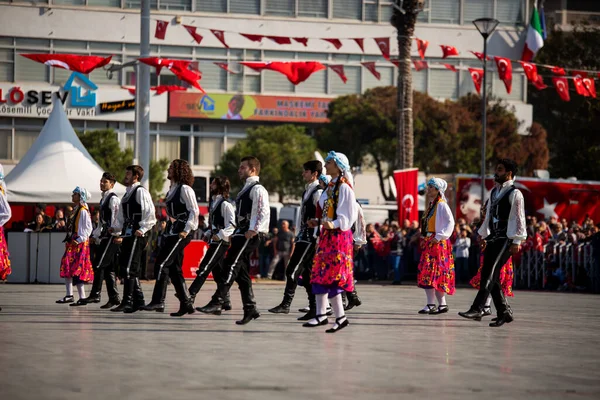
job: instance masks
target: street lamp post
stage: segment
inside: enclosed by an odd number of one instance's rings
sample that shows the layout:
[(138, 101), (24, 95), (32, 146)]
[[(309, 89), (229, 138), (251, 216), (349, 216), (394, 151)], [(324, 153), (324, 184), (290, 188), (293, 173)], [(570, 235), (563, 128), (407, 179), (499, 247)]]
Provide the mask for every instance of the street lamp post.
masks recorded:
[(483, 207), (485, 194), (486, 154), (486, 140), (487, 110), (487, 40), (496, 28), (499, 23), (498, 20), (491, 18), (481, 18), (473, 21), (473, 23), (482, 36), (484, 40), (483, 65), (483, 82), (482, 105), (482, 125), (481, 158), (481, 203)]

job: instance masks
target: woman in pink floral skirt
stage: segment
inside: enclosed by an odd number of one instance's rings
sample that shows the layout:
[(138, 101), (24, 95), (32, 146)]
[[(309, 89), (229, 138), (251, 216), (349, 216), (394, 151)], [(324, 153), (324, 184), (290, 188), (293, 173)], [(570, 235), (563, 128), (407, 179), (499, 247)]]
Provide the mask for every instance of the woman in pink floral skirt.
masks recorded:
[(4, 180), (4, 171), (2, 166), (0, 163), (0, 280), (5, 280), (11, 273), (11, 267), (6, 239), (4, 233), (4, 225), (11, 219), (11, 209), (7, 199), (6, 186)]

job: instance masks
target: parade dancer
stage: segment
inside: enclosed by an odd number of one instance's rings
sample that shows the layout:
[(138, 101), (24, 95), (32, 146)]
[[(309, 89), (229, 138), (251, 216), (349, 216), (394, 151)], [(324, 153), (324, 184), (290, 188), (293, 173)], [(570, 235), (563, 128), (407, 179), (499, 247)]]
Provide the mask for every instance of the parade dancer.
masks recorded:
[(91, 290), (89, 296), (83, 300), (80, 305), (100, 302), (103, 281), (106, 280), (106, 287), (109, 298), (107, 303), (99, 308), (106, 309), (119, 305), (120, 301), (116, 278), (117, 256), (119, 245), (113, 243), (109, 230), (115, 224), (120, 203), (120, 200), (114, 191), (114, 187), (116, 180), (115, 176), (108, 172), (104, 172), (100, 181), (100, 188), (102, 192), (102, 197), (100, 203), (100, 220), (98, 225), (92, 233), (92, 237), (98, 245), (92, 263), (94, 270), (94, 278)]
[(73, 283), (77, 288), (79, 298), (77, 302), (70, 305), (85, 305), (85, 297), (84, 283), (92, 281), (94, 276), (90, 255), (89, 238), (92, 232), (92, 224), (89, 209), (87, 202), (91, 197), (90, 193), (84, 188), (78, 186), (73, 190), (72, 197), (74, 209), (68, 220), (67, 227), (67, 234), (65, 240), (65, 252), (62, 258), (60, 268), (60, 276), (65, 279), (66, 295), (55, 302), (61, 304), (74, 302), (73, 289)]
[[(312, 319), (303, 324), (304, 327), (315, 327), (328, 324), (326, 310), (328, 297), (334, 311), (336, 319), (333, 327), (325, 332), (333, 333), (345, 328), (349, 323), (345, 313), (341, 295), (342, 291), (353, 292), (354, 288), (353, 265), (353, 236), (351, 228), (357, 218), (358, 213), (355, 195), (351, 185), (352, 181), (348, 159), (344, 154), (331, 151), (325, 160), (326, 173), (333, 178), (319, 200), (319, 204), (322, 210), (322, 229), (320, 234), (318, 248), (313, 263), (311, 278), (312, 290), (315, 295), (317, 315)], [(317, 226), (319, 221), (311, 219), (310, 226)]]
[[(427, 300), (426, 306), (420, 310), (418, 314), (439, 314), (448, 312), (449, 308), (446, 303), (445, 294), (452, 295), (455, 291), (455, 270), (451, 244), (449, 240), (454, 228), (454, 219), (445, 197), (444, 193), (447, 187), (447, 182), (439, 178), (431, 178), (427, 184), (426, 195), (431, 201), (421, 223), (422, 238), (421, 243), (422, 252), (418, 269), (418, 286), (425, 289)], [(434, 305), (437, 297), (438, 306)]]
[(4, 233), (4, 225), (11, 219), (11, 209), (7, 199), (7, 191), (5, 183), (3, 166), (0, 163), (0, 280), (6, 280), (7, 276), (11, 274), (11, 266), (9, 258), (9, 254)]
[[(188, 290), (193, 301), (205, 282), (211, 271), (215, 282), (222, 282), (222, 268), (225, 255), (229, 247), (230, 237), (233, 233), (235, 228), (235, 211), (233, 205), (229, 202), (230, 182), (228, 178), (224, 176), (220, 176), (214, 178), (210, 185), (211, 201), (209, 212), (209, 229), (205, 234), (205, 241), (209, 242), (209, 247), (198, 268), (196, 277)], [(211, 300), (206, 306), (195, 308), (199, 311), (204, 311), (205, 308), (218, 304), (225, 310), (231, 310), (231, 305), (228, 297), (224, 299), (220, 297), (220, 290), (217, 289)]]
[(170, 188), (166, 198), (166, 209), (169, 219), (166, 230), (163, 234), (164, 241), (156, 260), (156, 265), (158, 266), (157, 275), (151, 302), (142, 309), (149, 311), (164, 311), (167, 286), (169, 277), (173, 285), (180, 303), (180, 307), (178, 311), (169, 315), (174, 316), (180, 316), (194, 313), (193, 302), (190, 297), (183, 275), (182, 268), (185, 247), (189, 244), (198, 226), (199, 210), (195, 193), (192, 188), (194, 177), (188, 161), (177, 159), (172, 161), (168, 169), (168, 178), (171, 182)]
[(138, 165), (127, 166), (124, 181), (126, 192), (122, 199), (114, 226), (109, 230), (114, 237), (113, 242), (122, 246), (119, 260), (121, 275), (125, 279), (123, 297), (120, 305), (110, 311), (130, 313), (136, 312), (144, 306), (144, 298), (139, 279), (140, 274), (142, 253), (147, 244), (151, 229), (156, 224), (155, 209), (151, 196), (147, 189), (141, 186), (140, 182), (144, 174), (143, 168)]
[[(268, 194), (267, 190), (259, 183), (260, 162), (255, 156), (248, 156), (241, 159), (238, 171), (239, 178), (245, 183), (236, 200), (236, 228), (231, 237), (231, 246), (226, 255), (223, 270), (223, 279), (222, 283), (217, 282), (221, 298), (226, 298), (234, 281), (238, 283), (242, 299), (244, 314), (243, 319), (235, 322), (239, 325), (246, 324), (261, 316), (256, 308), (249, 269), (249, 258), (251, 253), (258, 248), (261, 238), (268, 233), (270, 218), (270, 210)], [(219, 313), (222, 308), (221, 304), (216, 304), (202, 311), (208, 313)]]
[(481, 286), (468, 312), (459, 312), (460, 316), (470, 319), (481, 320), (487, 298), (491, 294), (498, 317), (490, 323), (490, 327), (498, 327), (513, 321), (513, 313), (502, 290), (500, 276), (503, 266), (508, 260), (510, 256), (518, 253), (522, 242), (527, 238), (523, 195), (514, 185), (517, 168), (516, 162), (509, 159), (502, 159), (497, 162), (494, 178), (496, 183), (491, 193), (485, 219), (478, 232), (482, 238), (481, 246), (484, 256), (483, 265), (481, 269)]
[(274, 313), (281, 313), (288, 314), (298, 285), (298, 279), (302, 276), (302, 284), (306, 290), (309, 301), (309, 312), (297, 320), (310, 320), (316, 316), (316, 303), (310, 282), (310, 275), (318, 234), (318, 227), (308, 227), (308, 221), (316, 218), (318, 203), (323, 191), (319, 184), (319, 178), (322, 174), (322, 164), (318, 159), (304, 163), (302, 176), (306, 184), (305, 190), (302, 196), (302, 202), (300, 216), (300, 226), (293, 251), (286, 269), (286, 283), (283, 300), (279, 305), (267, 311)]

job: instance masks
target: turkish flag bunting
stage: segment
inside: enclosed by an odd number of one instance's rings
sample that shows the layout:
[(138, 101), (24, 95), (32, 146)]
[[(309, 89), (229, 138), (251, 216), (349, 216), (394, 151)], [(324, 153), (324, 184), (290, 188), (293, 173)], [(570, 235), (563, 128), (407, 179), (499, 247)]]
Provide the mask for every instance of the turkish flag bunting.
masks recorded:
[(582, 80), (585, 87), (589, 95), (594, 98), (597, 98), (597, 95), (595, 86), (595, 82), (593, 78), (592, 78), (587, 77)]
[(190, 61), (180, 60), (164, 59), (156, 57), (150, 57), (146, 58), (139, 58), (139, 61), (156, 68), (157, 74), (160, 74), (160, 72), (163, 67), (168, 69), (181, 80), (200, 90), (201, 92), (205, 92), (198, 82), (201, 79), (201, 75), (200, 71), (191, 70), (189, 67), (192, 62)]
[(348, 80), (344, 72), (344, 66), (340, 64), (335, 64), (337, 65), (329, 65), (329, 68), (333, 70), (341, 79), (345, 84)]
[(265, 70), (263, 69), (272, 70), (281, 73), (287, 77), (290, 82), (296, 85), (306, 80), (314, 73), (326, 68), (322, 63), (311, 61), (294, 61), (290, 62), (239, 62), (243, 65), (258, 71)]
[(564, 68), (558, 67), (552, 67), (551, 69), (552, 73), (558, 76), (565, 76), (566, 74)]
[(361, 64), (371, 72), (376, 78), (376, 79), (380, 80), (381, 76), (381, 75), (376, 69), (375, 62), (362, 62)]
[(428, 63), (425, 61), (417, 60), (413, 60), (413, 63), (417, 72), (428, 68)]
[(196, 32), (197, 28), (193, 26), (185, 25), (183, 25), (183, 26), (193, 38), (196, 42), (198, 44), (200, 44), (203, 39), (203, 36), (202, 36)]
[(385, 59), (389, 61), (390, 59), (390, 41), (389, 37), (385, 37), (383, 38), (374, 38), (374, 39), (382, 54)]
[(454, 72), (457, 72), (457, 70), (455, 66), (451, 64), (443, 64), (446, 68)]
[(440, 45), (441, 48), (443, 53), (443, 57), (441, 58), (446, 58), (449, 56), (457, 56), (459, 55), (458, 51), (455, 47), (446, 45)]
[(156, 95), (160, 95), (166, 92), (181, 91), (186, 91), (187, 89), (186, 87), (175, 85), (161, 85), (157, 86), (151, 87), (151, 90), (155, 91)]
[(503, 81), (506, 88), (508, 94), (510, 94), (512, 89), (512, 64), (510, 59), (502, 57), (494, 57), (498, 70), (499, 79)]
[(227, 48), (229, 48), (225, 41), (224, 31), (220, 30), (210, 29), (210, 30), (219, 41)]
[(241, 33), (239, 34), (250, 40), (256, 42), (261, 42), (264, 37), (265, 36), (261, 35), (250, 34)]
[(532, 82), (533, 85), (536, 89), (541, 90), (545, 89), (548, 87), (543, 81), (543, 79), (541, 75), (537, 75), (537, 77), (536, 81)]
[(155, 38), (163, 40), (165, 39), (167, 29), (169, 21), (157, 20), (157, 22), (155, 32)]
[(281, 45), (286, 44), (291, 44), (291, 38), (287, 37), (277, 36), (267, 36), (267, 38)]
[(572, 73), (575, 89), (577, 93), (578, 94), (585, 97), (589, 97), (590, 95), (582, 80), (587, 77), (587, 73), (579, 71), (573, 71)]
[(306, 47), (307, 47), (308, 39), (309, 38), (294, 37), (293, 39), (297, 42), (302, 44)]
[(483, 77), (483, 69), (470, 68), (468, 69), (472, 78), (476, 89), (478, 93), (480, 93)]
[(136, 88), (131, 86), (121, 86), (121, 88), (127, 90), (131, 95), (135, 95), (136, 91)]
[(390, 62), (394, 65), (399, 68), (400, 64), (398, 60), (390, 60)]
[(398, 220), (403, 221), (407, 218), (409, 221), (418, 220), (418, 169), (413, 169), (397, 170), (393, 172), (396, 189), (396, 196), (398, 208)]
[(342, 43), (339, 39), (331, 38), (325, 38), (321, 40), (323, 40), (328, 42), (332, 44), (336, 49), (340, 49), (342, 47)]
[(535, 64), (527, 62), (521, 61), (519, 61), (523, 68), (527, 78), (529, 81), (535, 84), (538, 80), (538, 74), (537, 67)]
[[(484, 54), (480, 52), (470, 51), (473, 54), (480, 60), (483, 61), (484, 57)], [(488, 61), (491, 60), (489, 56), (487, 58)]]
[(364, 53), (364, 39), (362, 38), (354, 38), (353, 40), (355, 41), (360, 48), (363, 53)]
[(227, 63), (218, 62), (214, 62), (214, 64), (228, 72), (232, 73), (233, 74), (238, 74), (238, 72), (235, 72), (229, 69)]
[(108, 64), (111, 60), (113, 56), (106, 57), (106, 58), (98, 56), (88, 56), (69, 54), (19, 54), (22, 56), (37, 62), (51, 66), (82, 73), (87, 74), (98, 68)]
[(563, 101), (570, 101), (568, 82), (567, 78), (561, 77), (553, 77), (552, 79), (557, 92)]
[(419, 54), (422, 60), (423, 59), (424, 59), (427, 48), (429, 44), (429, 41), (416, 38), (417, 46)]

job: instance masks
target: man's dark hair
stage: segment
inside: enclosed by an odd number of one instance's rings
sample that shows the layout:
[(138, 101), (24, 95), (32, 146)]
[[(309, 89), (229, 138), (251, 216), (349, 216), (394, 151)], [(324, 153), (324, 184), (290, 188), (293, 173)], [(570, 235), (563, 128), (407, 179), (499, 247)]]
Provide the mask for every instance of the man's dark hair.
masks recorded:
[(261, 165), (259, 159), (254, 156), (247, 156), (242, 158), (240, 161), (243, 162), (247, 162), (248, 166), (256, 171), (256, 175), (260, 175), (260, 174)]
[(126, 166), (126, 171), (131, 171), (133, 175), (138, 177), (138, 181), (141, 181), (144, 175), (144, 171), (142, 167), (139, 165), (131, 165), (127, 167)]
[(312, 161), (305, 162), (303, 165), (304, 170), (310, 170), (311, 172), (312, 173), (317, 172), (317, 176), (320, 176), (322, 173), (323, 167), (321, 162), (317, 160), (310, 160)]
[(215, 182), (217, 189), (217, 194), (222, 195), (225, 199), (229, 198), (230, 187), (230, 183), (229, 179), (225, 176), (218, 176), (214, 178), (213, 177), (213, 182)]
[(516, 162), (512, 160), (507, 158), (502, 158), (504, 159), (500, 159), (497, 161), (497, 165), (498, 165), (502, 164), (507, 172), (512, 172), (512, 177), (515, 178), (518, 171), (518, 167)]
[(186, 160), (176, 159), (171, 162), (173, 172), (172, 179), (177, 183), (184, 184), (189, 186), (193, 186), (194, 180), (193, 173), (189, 164)]
[(102, 176), (102, 178), (107, 180), (114, 184), (116, 182), (116, 178), (112, 173), (108, 172), (104, 172)]

